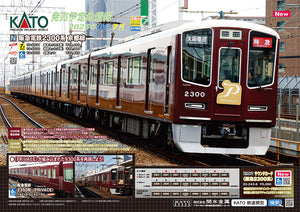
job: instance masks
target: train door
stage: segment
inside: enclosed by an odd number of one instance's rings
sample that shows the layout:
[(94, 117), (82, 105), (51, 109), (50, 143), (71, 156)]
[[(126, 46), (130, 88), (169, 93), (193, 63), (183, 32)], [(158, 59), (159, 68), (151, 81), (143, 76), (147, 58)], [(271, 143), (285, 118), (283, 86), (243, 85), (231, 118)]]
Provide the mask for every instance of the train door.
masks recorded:
[(70, 81), (71, 67), (69, 66), (67, 70), (68, 70), (67, 73), (67, 97), (69, 101), (70, 98)]
[(35, 95), (37, 92), (37, 88), (36, 90), (37, 84), (36, 86), (37, 76), (35, 74), (34, 78), (35, 79), (34, 82), (35, 82), (34, 85), (35, 88), (34, 91)]
[[(77, 101), (80, 101), (80, 97), (81, 83), (81, 65), (79, 65), (78, 68), (78, 73), (76, 71), (76, 76), (78, 74), (77, 91)], [(77, 76), (76, 77), (77, 79)]]
[(118, 56), (117, 72), (117, 83), (116, 98), (116, 106), (117, 108), (121, 108), (120, 101), (120, 90), (121, 74), (122, 60), (121, 56), (122, 55)]
[(81, 104), (86, 104), (87, 102), (87, 98), (88, 74), (88, 61), (85, 60), (80, 62), (82, 63), (79, 66), (79, 76), (78, 93), (78, 102), (81, 102)]
[[(239, 42), (218, 42), (216, 51), (215, 55), (216, 61), (214, 65), (214, 70), (217, 70), (214, 81), (215, 83), (213, 87), (215, 89), (214, 108), (214, 116), (237, 117), (241, 117), (242, 105), (242, 84), (243, 77), (242, 68), (243, 61), (242, 61), (243, 49), (243, 43)], [(228, 122), (232, 119), (228, 118)], [(246, 63), (246, 61), (243, 62)]]
[(165, 101), (164, 110), (164, 114), (169, 114), (169, 97), (170, 81), (171, 66), (172, 62), (172, 48), (173, 47), (169, 46), (167, 48), (167, 55), (166, 72), (166, 79), (165, 96)]
[(32, 93), (33, 92), (32, 88), (33, 80), (32, 74), (30, 74), (30, 85), (29, 85), (30, 87), (30, 91), (28, 92)]
[(61, 67), (59, 73), (58, 72), (59, 80), (58, 79), (59, 86), (59, 98), (63, 97), (62, 96), (62, 77), (63, 67)]
[(57, 97), (57, 92), (56, 94), (57, 89), (58, 79), (58, 67), (57, 69), (58, 65), (56, 65), (55, 67), (54, 76), (54, 80), (53, 78), (54, 82), (54, 90), (53, 88), (54, 95), (53, 95), (56, 100)]
[(118, 172), (117, 176), (118, 180), (118, 186), (116, 187), (120, 188), (118, 187), (123, 187), (124, 185), (124, 167), (118, 167)]
[(63, 162), (60, 162), (58, 168), (58, 177), (59, 183), (58, 187), (59, 185), (59, 190), (63, 190), (63, 185), (64, 183), (63, 182), (64, 178), (63, 173), (64, 169), (63, 171)]
[(51, 91), (51, 94), (50, 92), (51, 97), (55, 96), (53, 94), (54, 85), (53, 87), (54, 81), (54, 74), (52, 70), (51, 73), (51, 89), (50, 87)]
[(41, 95), (44, 95), (44, 74), (41, 73), (40, 75), (41, 77), (40, 76), (41, 86)]
[(153, 83), (153, 78), (152, 80), (153, 72), (154, 70), (155, 72), (154, 65), (155, 56), (154, 52), (154, 48), (150, 48), (152, 49), (148, 49), (147, 54), (147, 62), (146, 77), (146, 81), (145, 86), (146, 84), (145, 95), (145, 113), (148, 113), (152, 114), (153, 112), (151, 108), (151, 100), (152, 102), (150, 91), (151, 86)]
[(46, 96), (49, 96), (49, 74), (50, 73), (46, 72)]
[(100, 76), (100, 60), (98, 60), (97, 63), (97, 67), (96, 82), (96, 104), (99, 104), (99, 90)]

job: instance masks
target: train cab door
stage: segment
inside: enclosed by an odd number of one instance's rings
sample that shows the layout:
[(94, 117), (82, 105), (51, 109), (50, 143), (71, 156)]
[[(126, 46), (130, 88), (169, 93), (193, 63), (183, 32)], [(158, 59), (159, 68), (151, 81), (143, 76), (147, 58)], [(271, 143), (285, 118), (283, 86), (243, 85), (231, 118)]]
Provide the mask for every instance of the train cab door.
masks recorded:
[(226, 42), (218, 42), (216, 46), (215, 53), (215, 57), (214, 70), (216, 70), (214, 77), (214, 90), (215, 98), (213, 98), (214, 104), (214, 114), (212, 114), (216, 117), (222, 117), (229, 121), (235, 117), (237, 118), (241, 116), (242, 108), (242, 103), (243, 77), (242, 77), (245, 73), (242, 71), (244, 68), (242, 64), (247, 62), (243, 60), (242, 55), (246, 53), (243, 50), (243, 43), (239, 41), (235, 42), (228, 41)]

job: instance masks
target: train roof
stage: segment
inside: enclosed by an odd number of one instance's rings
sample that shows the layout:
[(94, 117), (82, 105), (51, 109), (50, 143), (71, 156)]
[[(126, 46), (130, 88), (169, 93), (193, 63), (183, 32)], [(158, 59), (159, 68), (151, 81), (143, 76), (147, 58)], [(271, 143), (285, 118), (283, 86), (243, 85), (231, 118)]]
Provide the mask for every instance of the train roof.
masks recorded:
[[(212, 28), (217, 27), (240, 28), (248, 29), (257, 30), (264, 33), (272, 35), (279, 39), (279, 34), (274, 30), (270, 28), (265, 26), (244, 21), (228, 20), (215, 20), (195, 21), (191, 21), (183, 20), (181, 21), (177, 21), (166, 23), (136, 34), (127, 37), (121, 40), (119, 44), (106, 48), (89, 53), (81, 56), (63, 61), (57, 62), (58, 65), (61, 65), (74, 62), (79, 61), (83, 59), (88, 59), (89, 55), (94, 56), (101, 54), (110, 53), (115, 51), (119, 48), (141, 44), (142, 44), (146, 41), (156, 40), (157, 39), (161, 39), (162, 37), (174, 35), (183, 33), (183, 32), (197, 29)], [(36, 71), (35, 72), (47, 69), (57, 65), (52, 65)], [(21, 77), (28, 75), (26, 74)]]
[(121, 43), (127, 42), (138, 38), (149, 36), (149, 35), (153, 35), (159, 32), (164, 32), (166, 31), (173, 32), (173, 30), (176, 34), (191, 30), (203, 28), (224, 27), (242, 28), (255, 29), (265, 32), (265, 33), (273, 35), (279, 38), (279, 37), (278, 33), (274, 30), (262, 25), (244, 21), (230, 20), (210, 20), (198, 21), (182, 20), (180, 21), (175, 21), (156, 26), (156, 27), (137, 33), (120, 40)]
[(207, 20), (205, 21), (183, 21), (167, 23), (133, 35), (126, 38), (121, 43), (114, 46), (99, 50), (91, 53), (91, 56), (96, 56), (100, 54), (110, 53), (113, 52), (119, 48), (133, 47), (135, 45), (142, 45), (146, 42), (153, 41), (169, 36), (174, 36), (178, 34), (182, 34), (184, 32), (198, 29), (213, 28), (217, 27), (240, 28), (256, 30), (261, 32), (275, 36), (279, 39), (280, 37), (276, 31), (268, 27), (261, 25), (243, 21), (227, 20)]
[(88, 177), (93, 176), (107, 172), (113, 169), (115, 169), (119, 167), (123, 167), (126, 168), (124, 166), (118, 165), (114, 165), (107, 167), (103, 169), (96, 173), (93, 173), (89, 175), (84, 176), (84, 177)]

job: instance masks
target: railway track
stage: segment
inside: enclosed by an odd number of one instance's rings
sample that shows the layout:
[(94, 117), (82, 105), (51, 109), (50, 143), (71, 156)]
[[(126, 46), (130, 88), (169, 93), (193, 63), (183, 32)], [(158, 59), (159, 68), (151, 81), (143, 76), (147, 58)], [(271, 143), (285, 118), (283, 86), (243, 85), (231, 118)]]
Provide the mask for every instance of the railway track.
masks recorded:
[[(69, 120), (78, 124), (84, 127), (91, 128), (95, 128), (95, 130), (101, 134), (104, 134), (115, 139), (117, 141), (129, 145), (136, 147), (152, 154), (156, 154), (158, 157), (166, 159), (179, 165), (190, 166), (202, 166), (206, 167), (213, 166), (261, 166), (261, 164), (246, 159), (242, 159), (236, 156), (221, 155), (215, 154), (189, 154), (180, 152), (176, 149), (169, 149), (165, 147), (157, 147), (159, 146), (149, 144), (149, 142), (143, 139), (133, 136), (101, 127), (95, 123), (85, 120), (74, 117), (67, 116), (66, 114), (57, 112), (58, 115)], [(12, 102), (11, 100), (8, 102)], [(52, 113), (52, 111), (48, 111)]]
[(0, 103), (0, 110), (2, 119), (4, 124), (5, 124), (6, 128), (12, 128), (12, 125), (7, 118), (4, 112), (2, 105)]
[[(25, 119), (33, 126), (37, 128), (43, 128), (43, 126), (41, 125), (28, 115), (22, 110), (13, 102), (11, 100), (4, 97), (0, 97), (0, 98), (5, 100), (17, 110), (21, 115)], [(14, 124), (10, 121), (8, 117), (5, 113), (3, 108), (1, 104), (0, 105), (0, 112), (3, 122), (7, 129), (10, 128), (14, 127)], [(6, 145), (7, 143), (8, 145), (8, 140), (6, 136), (7, 135), (1, 135), (1, 137)], [(24, 143), (24, 139), (22, 138), (21, 137), (21, 142), (23, 148)], [(30, 151), (25, 151), (28, 153), (33, 153)]]
[(28, 115), (20, 108), (12, 101), (11, 100), (1, 96), (0, 98), (5, 100), (11, 104), (25, 119), (35, 127), (38, 128), (45, 128), (42, 125), (37, 122), (32, 118)]
[(79, 186), (79, 185), (77, 186), (76, 184), (76, 189), (78, 189), (83, 196), (83, 197), (81, 195), (81, 198), (103, 198), (101, 196), (95, 193), (84, 186)]
[[(298, 115), (292, 114), (282, 114), (281, 113), (280, 118), (289, 119), (296, 120), (297, 116)], [(300, 120), (300, 116), (298, 116), (298, 120)]]

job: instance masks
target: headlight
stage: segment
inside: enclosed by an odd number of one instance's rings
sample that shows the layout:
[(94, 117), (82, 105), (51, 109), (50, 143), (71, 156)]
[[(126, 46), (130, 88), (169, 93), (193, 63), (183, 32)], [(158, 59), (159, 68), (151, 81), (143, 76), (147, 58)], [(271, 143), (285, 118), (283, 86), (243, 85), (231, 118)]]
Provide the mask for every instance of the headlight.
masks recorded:
[(205, 110), (206, 108), (206, 104), (204, 103), (185, 103), (185, 107), (187, 108), (196, 109)]
[(267, 111), (268, 110), (268, 106), (253, 105), (249, 105), (248, 107), (248, 111), (254, 112), (259, 111)]

